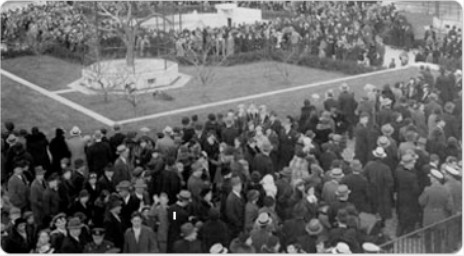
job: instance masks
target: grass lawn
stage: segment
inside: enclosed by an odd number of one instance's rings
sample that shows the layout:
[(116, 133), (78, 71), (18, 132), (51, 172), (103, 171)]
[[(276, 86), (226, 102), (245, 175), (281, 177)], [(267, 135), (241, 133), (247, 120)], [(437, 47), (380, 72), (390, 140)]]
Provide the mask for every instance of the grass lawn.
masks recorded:
[[(229, 67), (219, 67), (216, 73), (217, 77), (216, 82), (205, 89), (196, 79), (192, 79), (186, 87), (167, 91), (176, 99), (172, 101), (154, 101), (151, 95), (142, 96), (142, 106), (138, 110), (139, 115), (152, 114), (174, 109), (243, 96), (326, 80), (344, 77), (344, 75), (335, 73), (295, 66), (290, 67), (291, 73), (291, 84), (286, 84), (282, 76), (277, 74), (276, 64), (271, 62), (262, 62), (252, 64)], [(84, 132), (90, 132), (104, 125), (59, 103), (37, 93), (2, 76), (2, 120), (12, 120), (19, 127), (29, 128), (35, 125), (49, 130), (59, 125), (69, 130), (73, 125), (79, 125)], [(277, 111), (280, 116), (289, 115), (298, 116), (304, 99), (310, 99), (312, 93), (318, 93), (323, 97), (324, 92), (332, 87), (337, 93), (340, 82), (308, 89), (295, 91), (253, 100), (255, 104), (266, 104), (269, 108)], [(104, 103), (102, 96), (88, 96), (78, 93), (61, 94), (113, 120), (118, 120), (135, 117), (130, 104), (113, 95), (110, 103)], [(124, 125), (124, 129), (138, 129), (143, 126), (147, 126), (159, 130), (167, 125), (180, 126), (180, 117), (198, 114), (201, 121), (205, 121), (207, 113), (217, 113), (224, 112), (231, 108), (235, 109), (238, 103), (233, 103), (212, 108), (188, 112)], [(418, 72), (417, 68), (410, 68), (389, 73), (350, 80), (349, 84), (357, 95), (362, 95), (362, 89), (367, 82), (379, 86), (388, 83), (392, 84), (398, 81), (405, 81)], [(28, 75), (27, 70), (16, 68), (22, 74), (14, 73), (29, 80), (34, 83), (42, 85), (45, 81), (54, 82), (69, 76), (64, 76), (62, 70), (72, 71), (71, 67), (66, 67), (64, 62), (62, 66), (55, 67), (54, 72), (48, 71), (48, 76), (35, 77)], [(196, 71), (191, 67), (181, 67), (181, 72), (192, 75)], [(46, 57), (51, 63), (54, 59)], [(62, 86), (54, 89), (66, 89)], [(12, 59), (18, 64), (19, 60)], [(6, 66), (4, 62), (2, 68)], [(252, 102), (242, 102), (248, 104)]]
[(72, 63), (45, 55), (40, 56), (26, 56), (3, 60), (1, 62), (1, 68), (42, 87), (50, 91), (54, 91), (68, 88), (67, 85), (81, 77), (82, 66), (78, 64)]
[(95, 120), (43, 95), (11, 80), (3, 75), (1, 78), (1, 118), (2, 122), (8, 121), (12, 121), (19, 129), (23, 128), (29, 130), (34, 126), (38, 126), (50, 138), (54, 137), (54, 129), (61, 126), (68, 131), (75, 125), (79, 125), (84, 130), (89, 132), (103, 126), (104, 125)]

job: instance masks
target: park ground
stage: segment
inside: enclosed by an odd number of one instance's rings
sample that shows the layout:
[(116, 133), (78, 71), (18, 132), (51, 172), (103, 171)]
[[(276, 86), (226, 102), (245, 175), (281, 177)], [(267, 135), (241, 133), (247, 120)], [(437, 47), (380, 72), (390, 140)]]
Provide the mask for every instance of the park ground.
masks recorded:
[[(345, 78), (357, 96), (361, 96), (364, 85), (368, 83), (381, 87), (385, 84), (393, 84), (400, 81), (406, 81), (418, 71), (415, 67), (369, 76), (352, 79), (343, 74), (290, 65), (284, 67), (291, 73), (288, 82), (279, 72), (283, 64), (271, 62), (259, 62), (250, 64), (215, 68), (215, 81), (209, 85), (204, 86), (195, 77), (195, 69), (191, 67), (180, 67), (180, 72), (191, 75), (192, 79), (185, 87), (165, 91), (175, 99), (171, 101), (155, 100), (151, 94), (140, 96), (140, 103), (135, 114), (131, 105), (120, 96), (110, 96), (109, 102), (105, 102), (102, 95), (86, 95), (79, 92), (64, 93), (60, 95), (115, 121), (189, 107), (210, 103), (214, 103), (229, 99), (290, 88), (313, 83), (338, 79), (336, 82), (310, 88), (285, 92), (280, 93), (242, 102), (246, 104), (253, 103), (258, 105), (265, 104), (282, 115), (298, 115), (304, 99), (311, 99), (311, 94), (318, 93), (322, 98), (327, 89), (333, 89), (337, 95), (338, 88)], [(105, 125), (89, 117), (24, 86), (2, 75), (1, 94), (1, 115), (3, 121), (12, 121), (20, 128), (25, 128), (29, 130), (32, 126), (38, 126), (49, 136), (53, 135), (54, 128), (61, 126), (68, 130), (74, 125), (78, 125), (84, 132), (89, 133)], [(56, 91), (68, 89), (67, 85), (80, 77), (81, 66), (46, 56), (29, 56), (2, 61), (1, 68), (15, 75), (50, 91)], [(125, 124), (125, 128), (137, 130), (141, 127), (146, 126), (159, 130), (166, 125), (179, 126), (181, 117), (198, 114), (203, 121), (207, 114), (224, 112), (230, 109), (236, 109), (238, 102), (164, 116), (154, 119)]]

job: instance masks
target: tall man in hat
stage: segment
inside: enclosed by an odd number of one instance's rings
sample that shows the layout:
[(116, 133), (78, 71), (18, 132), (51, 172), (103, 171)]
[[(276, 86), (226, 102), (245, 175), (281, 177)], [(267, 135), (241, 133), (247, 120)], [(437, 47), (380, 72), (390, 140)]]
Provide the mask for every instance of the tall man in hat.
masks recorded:
[(348, 84), (344, 83), (341, 86), (341, 92), (338, 98), (338, 106), (340, 110), (345, 117), (348, 122), (348, 132), (350, 139), (353, 135), (353, 126), (356, 122), (356, 118), (355, 111), (357, 109), (358, 105), (357, 101), (354, 98), (354, 93), (350, 92)]
[[(71, 129), (70, 134), (70, 138), (66, 139), (66, 144), (71, 154), (71, 158), (70, 161), (73, 165), (76, 159), (80, 159), (84, 160), (84, 163), (87, 163), (87, 160), (85, 150), (87, 142), (87, 140), (81, 136), (81, 130), (76, 126), (75, 126)], [(72, 166), (73, 169), (76, 166)]]
[(191, 210), (189, 206), (191, 202), (191, 193), (187, 190), (182, 190), (178, 195), (178, 199), (176, 203), (168, 207), (168, 219), (169, 223), (168, 234), (167, 248), (167, 252), (173, 252), (173, 247), (174, 243), (181, 238), (181, 226), (189, 221), (191, 214)]
[(339, 209), (346, 209), (347, 207), (351, 207), (355, 208), (355, 207), (352, 203), (348, 202), (348, 198), (350, 197), (351, 192), (347, 185), (343, 184), (340, 184), (337, 189), (335, 193), (337, 197), (337, 201), (330, 204), (329, 205), (328, 211), (327, 213), (329, 221), (332, 226), (335, 226), (336, 222), (336, 217)]
[(124, 144), (120, 144), (117, 148), (116, 154), (119, 155), (119, 156), (115, 162), (114, 167), (114, 177), (113, 175), (114, 184), (118, 184), (122, 181), (130, 181), (132, 178), (132, 168), (128, 158), (129, 156), (129, 148), (127, 148)]
[(374, 159), (368, 162), (364, 168), (364, 173), (367, 179), (369, 186), (368, 190), (371, 196), (371, 201), (372, 213), (379, 214), (383, 221), (392, 217), (392, 198), (394, 183), (392, 172), (389, 167), (382, 161), (387, 155), (382, 147), (378, 147), (377, 149), (372, 152)]
[(14, 167), (13, 174), (8, 181), (8, 196), (12, 205), (20, 209), (24, 210), (29, 204), (29, 187), (28, 182), (26, 178), (23, 173), (25, 166), (25, 162), (22, 160), (16, 162)]
[(83, 253), (116, 253), (120, 251), (120, 249), (116, 248), (113, 243), (105, 239), (105, 230), (106, 229), (97, 227), (92, 229), (92, 242), (86, 244), (84, 248)]
[(255, 156), (253, 160), (252, 166), (253, 170), (260, 172), (261, 176), (265, 176), (267, 174), (273, 174), (275, 170), (275, 168), (272, 159), (270, 158), (270, 154), (272, 150), (272, 146), (270, 142), (269, 141), (265, 141), (262, 145), (261, 150), (262, 152), (256, 155)]
[(181, 236), (182, 238), (176, 241), (173, 246), (173, 252), (176, 253), (202, 253), (201, 240), (200, 242), (197, 238), (197, 229), (192, 223), (188, 222), (181, 226)]
[(354, 135), (355, 139), (355, 148), (354, 150), (355, 158), (360, 160), (363, 165), (364, 165), (368, 162), (369, 150), (370, 141), (369, 140), (369, 129), (368, 125), (369, 119), (369, 114), (366, 112), (362, 112), (359, 117), (359, 122), (357, 125), (355, 129)]
[(358, 159), (354, 159), (350, 165), (352, 172), (344, 177), (341, 182), (341, 184), (346, 184), (348, 188), (351, 192), (348, 198), (348, 202), (352, 203), (356, 208), (359, 212), (363, 212), (368, 213), (371, 211), (370, 199), (370, 195), (368, 189), (368, 182), (364, 175), (360, 174), (363, 170), (362, 165)]
[(30, 200), (31, 204), (31, 209), (33, 213), (34, 217), (34, 219), (38, 227), (42, 227), (42, 223), (44, 215), (43, 208), (43, 204), (42, 202), (44, 193), (47, 187), (44, 178), (45, 171), (41, 166), (37, 166), (35, 169), (35, 178), (32, 183), (31, 186)]
[(295, 146), (298, 139), (298, 135), (296, 131), (293, 127), (293, 119), (291, 116), (287, 116), (282, 123), (283, 129), (281, 129), (279, 136), (279, 163), (278, 170), (284, 169), (283, 167), (287, 166), (292, 159), (294, 155), (295, 150)]
[(122, 202), (121, 217), (124, 229), (126, 229), (130, 227), (130, 220), (132, 213), (139, 210), (140, 206), (140, 201), (135, 195), (130, 192), (131, 187), (131, 183), (128, 181), (122, 181), (118, 184), (117, 189), (118, 193), (122, 200)]
[(236, 237), (244, 228), (245, 202), (241, 193), (242, 191), (242, 183), (239, 177), (233, 177), (231, 180), (232, 190), (229, 194), (226, 200), (225, 211), (228, 225), (229, 223), (229, 228), (231, 232), (231, 237)]
[(10, 253), (30, 253), (33, 246), (31, 241), (28, 240), (28, 235), (26, 231), (26, 220), (23, 218), (19, 218), (14, 221), (14, 225), (10, 233), (6, 237), (2, 237), (2, 247), (5, 252)]
[(108, 210), (107, 214), (104, 219), (104, 227), (106, 231), (106, 239), (114, 244), (116, 248), (122, 249), (124, 242), (124, 233), (125, 231), (121, 217), (122, 202), (118, 199), (111, 199), (108, 205)]
[[(425, 227), (441, 221), (445, 219), (451, 215), (453, 208), (453, 199), (450, 193), (442, 183), (444, 176), (439, 170), (431, 169), (429, 176), (431, 181), (431, 185), (425, 189), (419, 198), (419, 204), (424, 208), (423, 221), (423, 226)], [(436, 227), (431, 229), (426, 230), (425, 237), (425, 242), (426, 252), (443, 252), (445, 248), (441, 248), (442, 244), (438, 239), (432, 239), (432, 234), (439, 231)], [(436, 250), (432, 250), (433, 247)]]
[(396, 194), (397, 200), (396, 204), (398, 220), (397, 237), (413, 231), (415, 229), (415, 225), (419, 222), (419, 218), (420, 208), (418, 202), (420, 193), (415, 167), (416, 155), (409, 153), (404, 155), (403, 155), (400, 163), (396, 170)]
[(155, 253), (159, 252), (158, 245), (155, 234), (149, 227), (142, 225), (142, 215), (138, 212), (134, 212), (131, 216), (132, 227), (126, 230), (124, 237), (124, 246), (123, 253)]
[(64, 238), (62, 245), (60, 249), (60, 253), (82, 253), (84, 249), (84, 247), (87, 241), (84, 241), (82, 235), (81, 237), (83, 224), (81, 222), (79, 218), (75, 217), (73, 217), (68, 221), (67, 226), (68, 232), (68, 236)]
[(96, 130), (93, 136), (95, 142), (93, 145), (89, 146), (87, 150), (87, 157), (89, 169), (90, 172), (95, 172), (99, 177), (102, 173), (102, 171), (105, 166), (112, 161), (113, 152), (112, 152), (110, 144), (106, 141), (102, 141), (103, 135), (100, 130)]

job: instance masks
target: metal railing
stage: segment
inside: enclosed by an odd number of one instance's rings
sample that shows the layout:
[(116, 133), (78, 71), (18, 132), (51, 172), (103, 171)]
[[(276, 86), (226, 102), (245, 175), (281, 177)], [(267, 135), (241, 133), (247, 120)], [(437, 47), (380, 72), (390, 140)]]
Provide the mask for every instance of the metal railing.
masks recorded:
[(380, 246), (383, 253), (403, 253), (407, 254), (426, 253), (453, 253), (460, 249), (462, 245), (462, 212), (441, 221), (417, 230), (388, 242)]

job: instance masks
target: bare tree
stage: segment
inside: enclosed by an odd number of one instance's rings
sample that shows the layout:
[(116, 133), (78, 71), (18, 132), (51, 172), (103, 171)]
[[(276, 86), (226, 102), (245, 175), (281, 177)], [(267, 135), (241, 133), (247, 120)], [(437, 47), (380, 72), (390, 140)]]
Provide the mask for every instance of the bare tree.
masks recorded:
[[(185, 50), (184, 60), (185, 60), (194, 66), (196, 75), (195, 79), (198, 79), (203, 87), (206, 87), (211, 84), (216, 80), (216, 68), (222, 65), (226, 60), (228, 56), (214, 56), (211, 53), (213, 49), (213, 44), (208, 43), (201, 48), (189, 48)], [(203, 94), (203, 97), (207, 98), (206, 95), (206, 89)]]
[(274, 63), (275, 64), (274, 66), (277, 71), (282, 77), (285, 83), (289, 85), (292, 83), (291, 78), (290, 64), (294, 57), (298, 55), (299, 54), (295, 51), (289, 50), (283, 50), (282, 48), (282, 50), (278, 52), (279, 57), (279, 61)]

